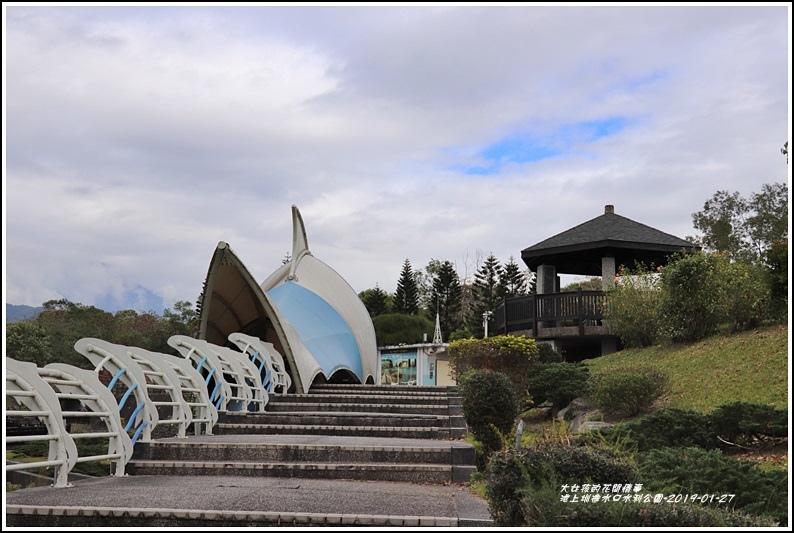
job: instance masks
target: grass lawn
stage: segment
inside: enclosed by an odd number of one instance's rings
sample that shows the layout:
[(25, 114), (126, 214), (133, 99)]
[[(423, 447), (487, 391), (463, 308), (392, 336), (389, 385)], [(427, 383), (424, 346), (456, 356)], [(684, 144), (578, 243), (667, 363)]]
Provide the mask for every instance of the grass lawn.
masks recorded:
[(737, 401), (766, 404), (779, 409), (788, 409), (789, 370), (788, 365), (789, 344), (788, 329), (787, 325), (776, 325), (729, 336), (717, 336), (688, 345), (656, 346), (639, 349), (629, 349), (585, 361), (592, 374), (605, 373), (629, 366), (648, 366), (665, 372), (670, 377), (671, 389), (664, 402), (664, 406), (685, 408), (707, 413), (721, 405)]

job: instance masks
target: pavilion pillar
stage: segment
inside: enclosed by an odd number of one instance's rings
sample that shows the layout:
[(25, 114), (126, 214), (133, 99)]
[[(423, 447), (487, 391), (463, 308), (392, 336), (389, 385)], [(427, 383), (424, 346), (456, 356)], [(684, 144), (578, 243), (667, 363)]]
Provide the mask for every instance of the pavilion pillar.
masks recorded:
[(536, 289), (536, 294), (548, 294), (556, 292), (557, 286), (556, 266), (552, 265), (543, 264), (538, 266), (537, 270)]
[(613, 353), (617, 351), (617, 338), (613, 337), (605, 337), (601, 339), (601, 355), (607, 355)]
[(606, 291), (614, 287), (614, 283), (616, 272), (616, 264), (614, 256), (606, 256), (602, 257), (601, 268), (602, 290)]

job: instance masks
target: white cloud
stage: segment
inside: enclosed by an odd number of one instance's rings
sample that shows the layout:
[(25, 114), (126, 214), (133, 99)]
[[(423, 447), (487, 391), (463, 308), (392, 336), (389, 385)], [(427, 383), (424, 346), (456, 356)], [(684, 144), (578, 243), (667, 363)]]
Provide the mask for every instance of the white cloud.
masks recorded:
[[(196, 299), (216, 243), (227, 240), (257, 279), (262, 280), (280, 265), (291, 244), (290, 204), (297, 204), (305, 220), (311, 249), (359, 291), (376, 285), (393, 292), (404, 259), (420, 269), (433, 257), (457, 262), (461, 275), (478, 254), (520, 258), (521, 249), (603, 213), (604, 204), (614, 204), (617, 213), (682, 237), (694, 233), (691, 217), (716, 190), (759, 191), (763, 183), (788, 180), (790, 169), (778, 150), (790, 136), (790, 6), (587, 6), (287, 7), (93, 7), (5, 6), (6, 151), (5, 192), (6, 299), (9, 303), (35, 305), (59, 296), (90, 305), (106, 294), (125, 294), (145, 286), (170, 303)], [(543, 140), (562, 150), (556, 156), (529, 163), (504, 162), (492, 176), (466, 175), (465, 168), (488, 164), (481, 151), (514, 135)], [(560, 141), (561, 128), (618, 118), (624, 127), (597, 140)]]

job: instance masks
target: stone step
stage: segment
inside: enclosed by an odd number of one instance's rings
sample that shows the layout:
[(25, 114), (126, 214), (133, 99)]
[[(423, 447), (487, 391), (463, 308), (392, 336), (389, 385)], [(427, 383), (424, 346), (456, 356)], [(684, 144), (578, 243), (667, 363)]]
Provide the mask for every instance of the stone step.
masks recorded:
[(368, 439), (352, 438), (291, 436), (287, 437), (273, 436), (258, 437), (250, 436), (213, 435), (197, 437), (201, 441), (194, 442), (194, 436), (186, 440), (174, 438), (138, 443), (135, 448), (133, 460), (181, 461), (189, 457), (193, 460), (204, 462), (279, 462), (292, 463), (326, 461), (336, 463), (383, 463), (391, 461), (398, 463), (454, 465), (470, 466), (475, 464), (475, 449), (467, 443), (454, 441), (433, 441)]
[(462, 407), (458, 405), (430, 404), (411, 404), (393, 403), (375, 404), (359, 402), (355, 403), (324, 403), (313, 403), (305, 401), (296, 402), (290, 401), (294, 394), (274, 402), (272, 398), (265, 408), (266, 412), (369, 412), (415, 414), (440, 415), (463, 415)]
[(365, 481), (380, 481), (426, 483), (438, 484), (467, 481), (473, 470), (466, 467), (459, 467), (455, 470), (461, 479), (453, 478), (453, 465), (396, 463), (349, 463), (309, 462), (297, 463), (212, 462), (182, 461), (152, 461), (134, 460), (127, 464), (128, 473), (132, 475), (224, 476), (241, 476), (250, 477), (257, 476), (287, 478), (334, 479), (343, 479)]
[(370, 385), (357, 385), (328, 384), (312, 386), (309, 390), (308, 394), (367, 394), (371, 395), (384, 394), (410, 395), (414, 394), (418, 395), (433, 396), (457, 396), (456, 392), (447, 389), (443, 387), (423, 386), (394, 386), (384, 385), (380, 386)]
[(268, 405), (285, 402), (292, 403), (343, 403), (369, 405), (388, 404), (415, 405), (415, 404), (444, 406), (449, 405), (460, 405), (460, 398), (442, 395), (382, 394), (359, 394), (341, 393), (337, 394), (311, 393), (307, 394), (275, 395), (270, 397)]
[(127, 465), (127, 474), (134, 475), (246, 476), (292, 477), (323, 479), (354, 479), (368, 481), (392, 481), (434, 483), (466, 483), (475, 469), (475, 451), (471, 445), (458, 441), (421, 441), (403, 437), (399, 440), (376, 438), (337, 437), (331, 436), (312, 437), (296, 435), (280, 436), (264, 436), (264, 442), (258, 442), (256, 435), (222, 435), (197, 437), (198, 443), (176, 438), (137, 443), (133, 459)]
[(244, 424), (313, 425), (360, 426), (426, 427), (465, 427), (465, 419), (461, 416), (453, 416), (397, 413), (341, 412), (283, 411), (283, 412), (247, 413), (222, 413), (219, 418), (219, 423)]
[(233, 527), (277, 527), (281, 528), (312, 527), (357, 527), (366, 528), (401, 527), (405, 528), (432, 527), (454, 528), (461, 527), (486, 527), (490, 525), (486, 520), (466, 521), (453, 517), (415, 516), (295, 512), (216, 510), (209, 511), (178, 509), (83, 506), (79, 507), (67, 506), (12, 505), (6, 508), (7, 525), (11, 527), (34, 528), (77, 528), (96, 527), (107, 528), (120, 527), (136, 529), (162, 527), (183, 529)]
[(373, 437), (432, 439), (456, 439), (464, 437), (466, 432), (466, 428), (432, 427), (404, 427), (382, 426), (358, 426), (286, 424), (218, 423), (214, 429), (215, 433), (225, 435), (235, 434), (240, 435), (323, 435)]

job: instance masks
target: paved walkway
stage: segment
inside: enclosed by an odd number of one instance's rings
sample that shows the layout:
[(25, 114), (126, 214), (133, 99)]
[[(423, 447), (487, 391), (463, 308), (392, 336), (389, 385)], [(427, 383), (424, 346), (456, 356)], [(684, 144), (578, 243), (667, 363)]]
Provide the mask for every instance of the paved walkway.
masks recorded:
[[(476, 527), (491, 526), (488, 504), (463, 484), (433, 484), (245, 476), (179, 476), (135, 475), (122, 478), (107, 477), (76, 481), (68, 488), (37, 487), (6, 493), (6, 517), (8, 525), (14, 527), (22, 514), (42, 528), (79, 524), (88, 527), (207, 527), (278, 526), (291, 527), (303, 525), (395, 526)], [(404, 447), (408, 448), (454, 446), (456, 441), (354, 437), (275, 435), (220, 435), (216, 436), (190, 436), (190, 443), (272, 443), (325, 446), (339, 445)], [(161, 439), (179, 441), (185, 439)]]
[(101, 524), (107, 526), (188, 525), (182, 521), (193, 516), (195, 525), (237, 526), (256, 525), (340, 524), (367, 526), (488, 526), (489, 515), (486, 503), (463, 487), (384, 482), (371, 482), (281, 478), (211, 476), (131, 476), (124, 478), (101, 478), (77, 482), (66, 490), (43, 487), (11, 492), (6, 495), (7, 513), (17, 507), (25, 514), (40, 511), (50, 517), (51, 525), (56, 525), (58, 515), (82, 516), (85, 526), (90, 525), (90, 516), (101, 516)]

